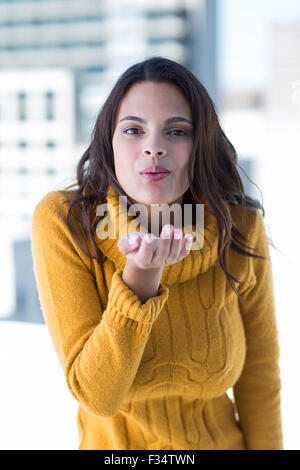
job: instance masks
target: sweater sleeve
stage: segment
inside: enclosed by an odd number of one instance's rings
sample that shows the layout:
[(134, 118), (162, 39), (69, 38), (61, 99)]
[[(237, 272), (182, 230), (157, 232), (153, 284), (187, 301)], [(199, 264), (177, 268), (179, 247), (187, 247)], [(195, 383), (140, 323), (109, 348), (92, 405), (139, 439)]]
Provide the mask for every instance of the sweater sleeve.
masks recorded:
[(258, 250), (253, 253), (265, 256), (268, 260), (249, 257), (249, 278), (253, 280), (242, 294), (245, 304), (240, 303), (240, 309), (243, 320), (246, 339), (246, 357), (244, 367), (241, 376), (233, 388), (233, 392), (241, 426), (246, 440), (247, 450), (283, 450), (280, 395), (281, 385), (279, 363), (279, 348), (274, 301), (272, 270), (268, 241), (262, 216), (257, 209), (254, 214), (254, 228), (248, 244)]
[(66, 211), (62, 210), (57, 201), (58, 197), (55, 191), (46, 195), (35, 208), (32, 218), (31, 246), (34, 270), (41, 308), (59, 360), (64, 370), (67, 386), (74, 397), (87, 412), (105, 417), (111, 417), (116, 414), (136, 375), (153, 323), (161, 311), (168, 297), (169, 289), (160, 283), (157, 296), (149, 299), (143, 304), (122, 280), (122, 269), (116, 270), (112, 277), (106, 308), (102, 308), (98, 290), (91, 268), (91, 259), (76, 247), (66, 223)]

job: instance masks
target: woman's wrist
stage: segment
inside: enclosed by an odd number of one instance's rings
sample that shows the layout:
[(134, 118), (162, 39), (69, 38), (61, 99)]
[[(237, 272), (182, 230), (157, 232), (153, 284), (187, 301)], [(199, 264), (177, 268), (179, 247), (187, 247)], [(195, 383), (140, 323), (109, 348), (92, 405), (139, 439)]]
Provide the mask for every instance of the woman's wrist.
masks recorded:
[(122, 280), (137, 296), (142, 303), (145, 303), (149, 298), (157, 296), (160, 282), (163, 270), (163, 267), (159, 268), (149, 269), (143, 269), (139, 268), (136, 264), (127, 259), (127, 261), (122, 274)]

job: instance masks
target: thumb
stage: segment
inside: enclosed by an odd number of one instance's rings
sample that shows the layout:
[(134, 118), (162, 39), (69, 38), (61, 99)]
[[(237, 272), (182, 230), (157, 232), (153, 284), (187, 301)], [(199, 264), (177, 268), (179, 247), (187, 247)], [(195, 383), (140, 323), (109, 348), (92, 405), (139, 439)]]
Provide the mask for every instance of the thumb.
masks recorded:
[(122, 237), (118, 240), (118, 247), (121, 252), (126, 255), (126, 254), (131, 252), (135, 250), (139, 247), (140, 243), (140, 236), (136, 234), (129, 234)]

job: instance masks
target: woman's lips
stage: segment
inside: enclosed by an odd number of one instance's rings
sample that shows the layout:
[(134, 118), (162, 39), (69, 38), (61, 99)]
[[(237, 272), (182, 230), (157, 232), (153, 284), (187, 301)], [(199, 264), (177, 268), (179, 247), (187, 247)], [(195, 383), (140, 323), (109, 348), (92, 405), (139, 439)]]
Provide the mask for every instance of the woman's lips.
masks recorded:
[(169, 172), (153, 173), (147, 173), (143, 172), (145, 173), (140, 173), (143, 178), (147, 179), (147, 180), (152, 182), (153, 181), (157, 181), (161, 180), (165, 178), (170, 174)]

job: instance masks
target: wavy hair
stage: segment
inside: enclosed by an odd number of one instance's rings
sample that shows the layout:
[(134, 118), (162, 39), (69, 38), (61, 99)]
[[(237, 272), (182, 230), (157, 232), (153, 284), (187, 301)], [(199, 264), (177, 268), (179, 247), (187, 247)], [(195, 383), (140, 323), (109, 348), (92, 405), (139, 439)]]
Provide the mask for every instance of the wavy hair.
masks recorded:
[(91, 243), (95, 254), (87, 253), (89, 257), (94, 258), (100, 263), (104, 262), (105, 256), (99, 249), (95, 240), (95, 233), (99, 219), (93, 224), (97, 204), (105, 202), (109, 186), (113, 187), (119, 195), (127, 196), (129, 206), (133, 202), (118, 183), (115, 172), (112, 143), (118, 111), (123, 97), (132, 85), (145, 81), (160, 83), (164, 82), (176, 85), (190, 104), (194, 129), (194, 145), (188, 168), (189, 188), (184, 195), (182, 204), (189, 202), (194, 206), (202, 203), (198, 196), (200, 190), (209, 202), (209, 210), (216, 218), (219, 235), (218, 246), (218, 260), (230, 285), (238, 297), (242, 300), (233, 282), (244, 284), (228, 272), (227, 259), (227, 249), (230, 247), (241, 254), (262, 259), (266, 258), (246, 251), (240, 246), (255, 250), (240, 241), (248, 239), (238, 231), (234, 223), (231, 227), (231, 217), (226, 208), (225, 203), (241, 206), (242, 214), (249, 209), (260, 209), (265, 216), (264, 208), (259, 201), (246, 195), (238, 170), (237, 152), (221, 128), (214, 104), (203, 84), (183, 65), (164, 57), (152, 57), (129, 67), (119, 78), (115, 84), (100, 111), (93, 129), (90, 144), (78, 162), (76, 170), (77, 182), (64, 188), (66, 190), (76, 185), (78, 186), (69, 202), (69, 208), (67, 216), (67, 223), (73, 238), (83, 251), (85, 247), (77, 236), (76, 231), (71, 222), (72, 211), (75, 205), (79, 208), (80, 222), (86, 236)]

